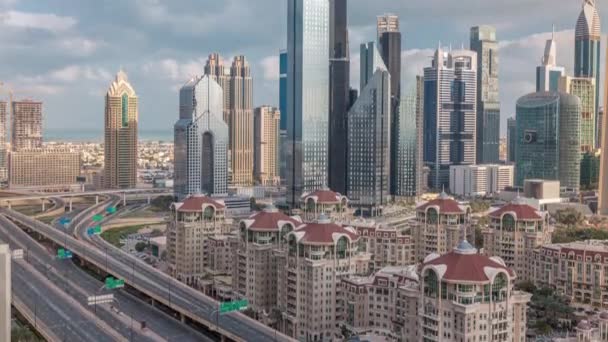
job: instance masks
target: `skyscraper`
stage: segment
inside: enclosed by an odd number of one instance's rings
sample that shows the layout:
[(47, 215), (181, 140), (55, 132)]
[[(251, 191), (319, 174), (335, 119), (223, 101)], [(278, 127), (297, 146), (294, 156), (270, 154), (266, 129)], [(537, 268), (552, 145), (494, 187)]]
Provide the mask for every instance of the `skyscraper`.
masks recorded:
[(281, 113), (280, 126), (280, 156), (279, 161), (280, 173), (280, 177), (282, 181), (286, 179), (287, 163), (287, 155), (286, 155), (288, 146), (287, 141), (287, 83), (288, 61), (287, 50), (281, 50), (279, 60), (280, 66), (279, 95), (279, 108)]
[(331, 0), (330, 7), (330, 71), (330, 92), (329, 101), (330, 105), (329, 122), (329, 154), (328, 185), (334, 191), (345, 194), (347, 186), (347, 143), (346, 145), (348, 127), (347, 114), (350, 104), (349, 98), (350, 74), (349, 44), (348, 39), (347, 0)]
[(541, 65), (536, 68), (536, 92), (551, 91), (558, 91), (560, 78), (565, 75), (565, 67), (557, 66), (556, 55), (556, 43), (554, 39), (554, 34), (552, 38), (546, 41), (546, 44), (543, 57), (541, 61)]
[(477, 113), (476, 160), (477, 164), (492, 163), (497, 163), (499, 159), (500, 121), (499, 80), (499, 70), (498, 43), (496, 39), (496, 29), (491, 26), (484, 25), (471, 28), (470, 37), (470, 50), (477, 52)]
[(515, 118), (507, 118), (507, 162), (511, 163), (515, 163), (516, 159), (517, 133), (517, 129), (516, 122)]
[(276, 185), (280, 183), (278, 162), (279, 160), (279, 135), (280, 111), (276, 108), (268, 106), (262, 106), (255, 109), (254, 114), (254, 175), (257, 182), (264, 185)]
[(374, 75), (377, 69), (381, 66), (385, 68), (387, 67), (385, 65), (377, 47), (377, 43), (373, 42), (368, 42), (368, 43), (360, 45), (360, 80), (359, 97), (366, 86)]
[(223, 91), (220, 85), (209, 75), (190, 79), (180, 90), (180, 106), (179, 119), (174, 127), (174, 146), (175, 184), (174, 188), (175, 194), (180, 200), (188, 196), (197, 194), (220, 195), (227, 194), (228, 125), (223, 121)]
[(390, 153), (391, 167), (390, 174), (391, 194), (397, 195), (398, 173), (397, 169), (398, 165), (398, 149), (400, 130), (400, 118), (399, 111), (400, 107), (401, 85), (401, 53), (402, 37), (399, 31), (399, 18), (395, 15), (386, 15), (378, 17), (378, 28), (379, 46), (381, 55), (391, 77), (391, 114)]
[(591, 152), (595, 149), (596, 143), (596, 123), (595, 116), (596, 112), (595, 107), (596, 103), (595, 99), (596, 93), (596, 79), (588, 77), (575, 77), (565, 76), (560, 79), (559, 86), (559, 90), (566, 93), (577, 96), (581, 101), (581, 125), (580, 140), (581, 157), (586, 153)]
[(230, 69), (225, 67), (222, 57), (217, 53), (213, 53), (208, 56), (208, 59), (204, 68), (204, 74), (211, 76), (213, 80), (219, 84), (223, 91), (223, 111), (222, 118), (227, 125), (230, 125), (231, 120), (230, 116), (231, 104), (231, 84)]
[[(608, 153), (601, 153), (600, 160), (599, 194), (598, 199), (598, 215), (608, 215)], [(608, 146), (608, 121), (603, 114), (602, 116), (601, 137), (601, 146), (605, 147)], [(607, 109), (606, 104), (608, 104), (608, 67), (605, 70), (604, 99), (604, 111)], [(606, 54), (606, 63), (608, 63), (608, 54)]]
[(581, 102), (579, 98), (570, 94), (554, 92), (541, 92), (529, 94), (518, 99), (516, 107), (517, 140), (516, 165), (516, 178), (515, 185), (523, 186), (526, 179), (559, 180), (561, 187), (574, 191), (578, 191), (580, 179), (580, 122)]
[(396, 165), (392, 168), (395, 170), (395, 176), (391, 181), (391, 187), (395, 190), (391, 194), (397, 197), (415, 197), (420, 194), (421, 188), (419, 185), (421, 174), (422, 162), (418, 159), (421, 154), (420, 147), (422, 132), (420, 113), (421, 103), (422, 97), (420, 93), (422, 89), (419, 85), (420, 77), (416, 77), (416, 82), (404, 89), (400, 98), (399, 119), (399, 134), (396, 140), (396, 144), (395, 149), (397, 153)]
[(138, 98), (124, 71), (120, 70), (117, 74), (106, 95), (105, 110), (105, 133), (104, 156), (105, 163), (104, 174), (105, 187), (110, 189), (123, 188), (135, 188), (137, 180), (138, 138)]
[(7, 102), (0, 101), (0, 181), (6, 181), (8, 176), (7, 165), (8, 156), (7, 141), (7, 129), (8, 109)]
[[(375, 65), (375, 72), (363, 89), (357, 100), (349, 111), (348, 140), (348, 185), (347, 192), (352, 206), (360, 209), (365, 216), (374, 216), (382, 214), (382, 208), (390, 199), (390, 107), (390, 75), (383, 62), (379, 59)], [(375, 55), (366, 50), (364, 43), (361, 48), (362, 55)], [(367, 48), (376, 49), (373, 43), (368, 43)]]
[(233, 61), (230, 74), (230, 121), (229, 125), (230, 131), (230, 139), (232, 179), (232, 184), (238, 186), (249, 186), (253, 185), (253, 120), (253, 90), (252, 79), (249, 65), (244, 56), (236, 56)]
[(12, 115), (11, 122), (12, 126), (11, 137), (11, 149), (15, 151), (23, 149), (42, 148), (42, 102), (29, 100), (23, 100), (21, 101), (15, 101), (11, 102), (11, 109)]
[[(595, 4), (595, 0), (583, 0), (582, 8), (576, 23), (575, 36), (574, 77), (583, 77), (594, 78), (596, 86), (600, 84), (600, 49), (601, 29), (600, 18)], [(595, 123), (595, 127), (597, 127), (598, 112), (599, 108), (599, 85), (595, 90), (595, 111), (594, 115)]]
[(430, 168), (429, 185), (433, 189), (449, 188), (449, 165), (466, 165), (475, 164), (476, 154), (475, 144), (476, 128), (477, 80), (476, 76), (477, 66), (477, 57), (475, 51), (463, 50), (457, 50), (448, 52), (438, 47), (431, 66), (424, 69), (424, 162)]
[(303, 192), (316, 190), (327, 185), (328, 162), (329, 78), (328, 66), (329, 56), (329, 0), (288, 0), (288, 107), (287, 124), (288, 134), (287, 203), (292, 207), (296, 207)]

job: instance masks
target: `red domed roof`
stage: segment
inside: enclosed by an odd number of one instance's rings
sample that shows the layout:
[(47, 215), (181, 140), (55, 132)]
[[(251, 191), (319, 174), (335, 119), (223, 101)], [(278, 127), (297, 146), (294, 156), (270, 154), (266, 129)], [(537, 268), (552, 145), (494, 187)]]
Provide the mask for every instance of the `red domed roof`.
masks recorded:
[(501, 259), (495, 257), (491, 258), (477, 253), (477, 250), (471, 246), (467, 241), (462, 241), (458, 247), (451, 252), (440, 256), (435, 256), (431, 255), (427, 257), (421, 266), (421, 268), (431, 265), (435, 266), (439, 271), (444, 273), (440, 276), (444, 280), (456, 282), (477, 282), (484, 283), (490, 281), (493, 275), (498, 270), (506, 271), (510, 277), (515, 277), (514, 272), (505, 266)]
[(511, 213), (515, 214), (517, 220), (542, 220), (542, 217), (537, 213), (536, 209), (526, 204), (510, 203), (490, 213), (489, 217), (501, 219), (504, 213)]
[(354, 228), (350, 227), (346, 227), (333, 223), (323, 217), (314, 223), (307, 223), (300, 226), (294, 231), (291, 234), (295, 235), (298, 242), (306, 244), (334, 244), (340, 236), (348, 236), (353, 241), (358, 240), (359, 236)]
[(430, 207), (438, 207), (439, 214), (464, 214), (465, 210), (461, 207), (459, 203), (452, 198), (447, 196), (444, 192), (439, 197), (433, 200), (424, 203), (416, 208), (417, 211), (422, 211), (422, 212), (426, 211)]
[(283, 225), (288, 223), (292, 224), (294, 228), (300, 225), (301, 222), (291, 217), (286, 215), (275, 208), (271, 207), (263, 210), (263, 211), (255, 213), (249, 216), (250, 217), (241, 221), (246, 225), (247, 229), (257, 231), (278, 231)]
[(224, 209), (225, 207), (224, 203), (218, 201), (206, 196), (190, 196), (182, 201), (181, 203), (175, 203), (174, 205), (178, 212), (202, 212), (204, 206), (210, 205), (215, 207), (217, 209)]
[(310, 193), (306, 193), (302, 195), (301, 200), (305, 201), (311, 198), (315, 199), (317, 203), (328, 204), (339, 204), (343, 197), (341, 194), (328, 189), (324, 189), (322, 190), (318, 190)]

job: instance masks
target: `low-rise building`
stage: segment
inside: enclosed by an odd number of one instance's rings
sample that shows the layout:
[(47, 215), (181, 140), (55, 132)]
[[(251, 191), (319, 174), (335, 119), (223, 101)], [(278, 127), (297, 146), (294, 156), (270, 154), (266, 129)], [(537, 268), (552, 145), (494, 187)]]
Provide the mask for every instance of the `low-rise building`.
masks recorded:
[(36, 148), (34, 149), (25, 149), (9, 152), (9, 170), (8, 175), (10, 188), (21, 188), (68, 189), (78, 189), (80, 186), (77, 179), (81, 172), (81, 164), (80, 153), (65, 149)]
[(482, 230), (484, 245), (484, 253), (489, 256), (497, 256), (502, 258), (507, 266), (515, 271), (518, 275), (519, 280), (531, 280), (532, 276), (530, 266), (533, 256), (533, 250), (540, 246), (551, 242), (552, 228), (549, 224), (549, 215), (545, 212), (539, 211), (517, 198), (513, 201), (489, 213), (489, 226)]
[(454, 165), (450, 166), (450, 192), (455, 195), (460, 196), (483, 196), (500, 192), (506, 188), (513, 186), (514, 176), (514, 165), (485, 164), (483, 165)]
[(166, 229), (169, 271), (172, 276), (189, 285), (196, 287), (200, 279), (205, 276), (206, 269), (210, 267), (209, 243), (207, 242), (209, 238), (229, 233), (231, 227), (225, 223), (225, 204), (221, 201), (205, 196), (191, 196), (178, 203), (171, 204), (171, 217)]
[(554, 289), (560, 294), (568, 298), (574, 304), (586, 304), (598, 307), (608, 308), (608, 241), (594, 240), (589, 240), (569, 243), (545, 245), (533, 251), (533, 259), (529, 266), (532, 270), (534, 284), (538, 287), (549, 287)]
[(450, 251), (458, 245), (459, 241), (465, 238), (474, 239), (474, 231), (470, 226), (470, 215), (471, 211), (470, 207), (462, 205), (442, 192), (438, 198), (420, 204), (416, 209), (416, 219), (412, 222), (411, 227), (412, 237), (414, 241), (415, 249), (415, 257), (417, 261), (424, 259), (428, 254), (435, 253), (444, 254)]

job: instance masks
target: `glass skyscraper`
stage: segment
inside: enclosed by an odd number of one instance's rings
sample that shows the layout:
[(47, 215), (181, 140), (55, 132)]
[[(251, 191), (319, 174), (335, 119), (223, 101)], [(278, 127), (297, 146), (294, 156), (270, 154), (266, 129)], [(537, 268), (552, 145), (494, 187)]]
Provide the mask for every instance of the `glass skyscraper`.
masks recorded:
[(496, 29), (491, 26), (484, 25), (471, 28), (470, 35), (470, 50), (477, 52), (477, 118), (476, 149), (476, 164), (493, 163), (499, 162), (500, 118), (499, 85), (499, 70), (498, 43), (496, 39)]
[(508, 118), (507, 121), (507, 162), (511, 163), (515, 163), (516, 159), (517, 133), (517, 129), (516, 122), (515, 118)]
[(228, 161), (228, 126), (223, 119), (223, 91), (220, 85), (208, 75), (191, 79), (180, 89), (180, 108), (179, 119), (174, 127), (174, 155), (175, 163), (174, 188), (175, 194), (180, 200), (189, 195), (197, 194), (218, 195), (227, 195)]
[(556, 43), (553, 35), (551, 39), (547, 40), (546, 43), (541, 65), (536, 68), (536, 92), (551, 91), (558, 91), (560, 78), (565, 75), (565, 68), (557, 65), (556, 55)]
[(543, 92), (529, 94), (518, 99), (516, 107), (517, 140), (516, 161), (516, 185), (523, 186), (524, 180), (529, 179), (559, 180), (562, 188), (566, 188), (572, 191), (578, 191), (580, 179), (580, 122), (581, 102), (579, 98), (573, 95), (556, 92)]
[[(352, 206), (361, 210), (361, 214), (368, 216), (381, 215), (383, 206), (390, 200), (390, 122), (391, 110), (390, 75), (382, 60), (378, 59), (373, 63), (375, 71), (362, 90), (357, 100), (349, 111), (348, 140), (348, 188), (347, 192)], [(361, 46), (361, 55), (378, 55), (366, 49), (377, 49), (373, 43)]]
[(328, 161), (329, 79), (329, 0), (288, 0), (288, 71), (287, 121), (288, 143), (287, 153), (288, 165), (286, 174), (287, 178), (287, 203), (292, 207), (299, 205), (300, 197), (303, 193), (327, 186)]
[(477, 67), (477, 57), (475, 51), (459, 50), (448, 52), (440, 48), (436, 51), (431, 67), (424, 68), (424, 163), (430, 168), (429, 183), (430, 188), (435, 189), (449, 188), (449, 166), (454, 165), (470, 165), (476, 163), (476, 142), (475, 138), (476, 130), (477, 79), (476, 75)]
[(287, 128), (287, 65), (288, 67), (287, 51), (281, 49), (279, 60), (280, 73), (279, 86), (279, 99), (280, 121), (280, 130), (285, 131)]

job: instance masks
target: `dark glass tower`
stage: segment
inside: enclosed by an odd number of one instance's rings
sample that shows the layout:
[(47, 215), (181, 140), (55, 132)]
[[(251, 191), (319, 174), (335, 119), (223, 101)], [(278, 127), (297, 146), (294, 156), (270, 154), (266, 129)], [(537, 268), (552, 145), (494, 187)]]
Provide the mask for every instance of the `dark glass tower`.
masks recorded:
[(383, 21), (379, 17), (378, 24), (378, 32), (380, 53), (391, 77), (391, 106), (390, 125), (391, 129), (390, 138), (390, 193), (395, 196), (398, 191), (397, 186), (400, 182), (397, 179), (399, 173), (397, 169), (399, 155), (397, 147), (399, 143), (400, 127), (399, 116), (401, 91), (401, 52), (402, 38), (401, 33), (398, 29), (398, 20), (394, 15), (391, 20), (396, 21), (392, 26), (381, 27), (381, 22), (390, 22), (389, 18)]
[(329, 155), (328, 184), (331, 189), (342, 194), (346, 194), (348, 177), (347, 172), (347, 155), (348, 151), (347, 138), (348, 126), (347, 113), (350, 106), (350, 67), (347, 21), (347, 0), (332, 0), (330, 6), (330, 67), (329, 71), (330, 87), (329, 149)]

